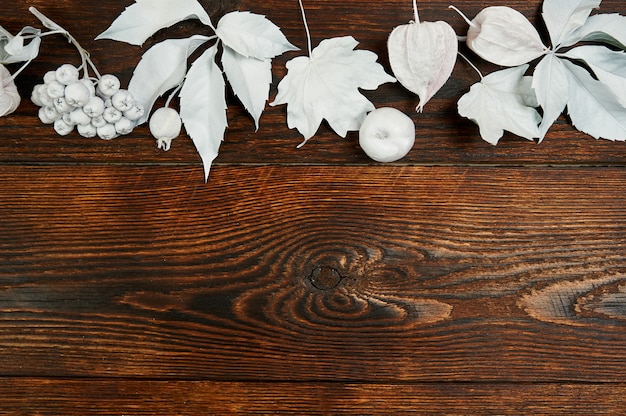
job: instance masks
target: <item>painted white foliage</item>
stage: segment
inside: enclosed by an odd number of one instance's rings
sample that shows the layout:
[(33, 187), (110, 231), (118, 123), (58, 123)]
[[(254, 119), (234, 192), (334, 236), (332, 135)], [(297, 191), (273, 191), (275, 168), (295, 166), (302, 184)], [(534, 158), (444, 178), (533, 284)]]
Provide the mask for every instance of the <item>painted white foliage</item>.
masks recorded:
[[(39, 53), (41, 42), (40, 34), (41, 30), (28, 26), (24, 27), (18, 34), (14, 36), (10, 33), (0, 26), (0, 64), (7, 64), (30, 61), (36, 58)], [(25, 37), (31, 37), (30, 41), (25, 43)]]
[(257, 129), (259, 128), (259, 120), (269, 96), (271, 81), (272, 83), (271, 62), (269, 59), (262, 60), (251, 57), (246, 57), (225, 46), (222, 55), (222, 64), (224, 71), (233, 90), (246, 109), (253, 118)]
[(192, 64), (180, 93), (180, 115), (186, 130), (193, 142), (203, 162), (204, 167), (205, 181), (207, 181), (212, 163), (217, 156), (227, 126), (225, 88), (225, 82), (220, 68), (216, 65), (215, 60), (217, 49), (217, 44), (208, 49)]
[(324, 118), (338, 135), (345, 137), (348, 131), (358, 130), (368, 112), (374, 110), (374, 105), (359, 92), (359, 88), (371, 90), (386, 82), (394, 82), (395, 78), (387, 74), (377, 60), (377, 55), (370, 51), (353, 49), (359, 44), (352, 36), (324, 39), (308, 56), (301, 56), (291, 59), (287, 64), (288, 73), (278, 85), (278, 93), (272, 105), (287, 104), (287, 122), (289, 128), (295, 128), (305, 137), (301, 146), (316, 133)]
[(569, 99), (569, 88), (567, 76), (562, 60), (558, 58), (553, 54), (547, 54), (537, 65), (533, 74), (532, 87), (534, 88), (537, 98), (539, 104), (543, 110), (543, 119), (540, 126), (541, 135), (540, 140), (541, 142), (548, 130), (564, 110)]
[(187, 72), (187, 61), (189, 56), (200, 46), (206, 42), (209, 38), (205, 36), (195, 35), (189, 38), (177, 39), (168, 39), (156, 44), (146, 51), (135, 69), (127, 89), (134, 95), (136, 101), (143, 104), (145, 108), (145, 115), (137, 121), (140, 125), (146, 121), (155, 102), (162, 94), (182, 83)]
[(480, 82), (473, 85), (468, 93), (462, 96), (458, 102), (458, 110), (460, 115), (468, 118), (478, 124), (483, 140), (495, 145), (503, 135), (505, 130), (530, 140), (539, 137), (538, 125), (541, 120), (541, 116), (536, 110), (537, 102), (531, 87), (531, 77), (524, 75), (529, 65), (523, 65), (494, 72), (484, 77)]
[(553, 49), (558, 49), (562, 42), (570, 36), (573, 32), (584, 24), (589, 16), (592, 10), (600, 6), (601, 0), (544, 0), (542, 10), (542, 16), (548, 30)]
[(614, 46), (622, 49), (626, 49), (626, 17), (615, 13), (611, 14), (599, 14), (590, 16), (585, 23), (571, 34), (561, 45), (564, 47), (571, 46), (581, 41), (588, 42), (599, 42)]
[(184, 20), (196, 18), (209, 27), (213, 27), (209, 16), (197, 0), (136, 0), (134, 4), (130, 5), (105, 31), (96, 37), (96, 39), (110, 39), (124, 42), (135, 45), (141, 45), (157, 31)]
[(4, 116), (13, 112), (17, 109), (21, 101), (21, 98), (18, 91), (11, 74), (7, 68), (4, 65), (0, 64), (0, 117)]
[(225, 45), (245, 57), (252, 57), (261, 60), (275, 57), (287, 51), (299, 49), (287, 40), (279, 28), (264, 16), (247, 12), (234, 11), (223, 16), (219, 21), (215, 31), (216, 34)]

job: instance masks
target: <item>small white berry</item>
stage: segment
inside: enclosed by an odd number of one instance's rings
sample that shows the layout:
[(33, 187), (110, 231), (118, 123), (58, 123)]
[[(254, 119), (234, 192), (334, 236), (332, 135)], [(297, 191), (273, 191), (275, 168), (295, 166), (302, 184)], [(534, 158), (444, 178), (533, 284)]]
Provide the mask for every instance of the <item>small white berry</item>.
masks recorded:
[(38, 99), (42, 102), (42, 106), (54, 106), (53, 98), (50, 97), (47, 92), (47, 85), (43, 85), (39, 90)]
[(101, 127), (109, 123), (104, 119), (102, 115), (100, 115), (92, 118), (91, 123), (95, 128)]
[(113, 107), (108, 107), (104, 109), (103, 118), (109, 123), (115, 123), (121, 119), (123, 115), (122, 112), (117, 109)]
[(79, 76), (79, 72), (77, 68), (70, 64), (64, 64), (57, 68), (55, 72), (57, 81), (65, 85), (69, 85), (74, 83), (78, 81)]
[(63, 113), (71, 111), (74, 107), (68, 103), (66, 99), (64, 97), (61, 97), (54, 99), (54, 107), (61, 113)]
[(67, 112), (69, 113), (63, 113), (61, 117), (61, 118), (66, 124), (71, 125), (73, 126), (77, 124), (76, 122), (72, 120), (71, 113)]
[(105, 107), (104, 101), (99, 97), (95, 96), (91, 97), (87, 104), (86, 103), (83, 107), (84, 112), (91, 117), (95, 117), (100, 116), (103, 114)]
[(44, 76), (43, 78), (44, 84), (47, 84), (53, 81), (56, 81), (56, 71), (47, 71)]
[(77, 131), (81, 136), (89, 138), (94, 137), (97, 135), (97, 128), (94, 126), (90, 124), (84, 125), (80, 125), (80, 123), (77, 127)]
[(135, 106), (135, 101), (132, 95), (129, 91), (124, 89), (120, 89), (119, 91), (114, 94), (111, 98), (111, 102), (114, 107), (122, 112), (128, 111)]
[(66, 86), (65, 91), (65, 98), (67, 102), (71, 105), (75, 107), (81, 107), (85, 105), (89, 101), (90, 97), (90, 93), (88, 88), (81, 82), (77, 82)]
[(128, 134), (132, 132), (135, 126), (135, 122), (123, 116), (120, 120), (115, 123), (115, 128), (118, 134), (123, 135), (124, 135)]
[(103, 126), (99, 127), (97, 127), (97, 136), (104, 140), (110, 140), (117, 137), (118, 135), (114, 125), (112, 124), (108, 123)]
[(63, 136), (67, 135), (73, 131), (73, 126), (69, 125), (62, 119), (59, 119), (54, 122), (54, 129), (59, 135)]
[(78, 81), (82, 83), (87, 87), (87, 88), (90, 94), (90, 96), (95, 96), (96, 92), (95, 87), (91, 79), (87, 78), (83, 78)]
[(48, 115), (48, 113), (45, 109), (50, 107), (41, 107), (38, 112), (38, 116), (41, 122), (45, 124), (51, 124), (56, 120), (51, 119)]
[(85, 113), (83, 109), (79, 107), (71, 111), (70, 115), (70, 119), (72, 120), (74, 124), (83, 125), (91, 124), (91, 117)]
[(42, 108), (43, 104), (43, 103), (40, 97), (40, 92), (42, 88), (46, 88), (44, 84), (39, 84), (34, 87), (32, 92), (31, 95), (31, 101), (36, 105)]
[(113, 96), (120, 88), (120, 81), (118, 77), (114, 75), (110, 74), (105, 74), (100, 78), (98, 82), (97, 91), (104, 96), (109, 97)]
[(129, 119), (133, 121), (136, 121), (140, 119), (145, 113), (145, 107), (141, 104), (136, 102), (135, 106), (128, 110), (124, 112), (124, 116)]
[(157, 140), (157, 147), (166, 151), (170, 148), (172, 140), (180, 134), (182, 123), (181, 119), (177, 111), (168, 107), (163, 107), (156, 110), (150, 118), (149, 127), (151, 133)]
[(65, 85), (62, 84), (58, 81), (54, 80), (47, 84), (47, 92), (50, 97), (54, 99), (57, 98), (64, 97), (64, 95)]
[(47, 106), (42, 108), (43, 109), (48, 120), (51, 120), (46, 124), (49, 124), (61, 118), (61, 115), (54, 106), (50, 107)]

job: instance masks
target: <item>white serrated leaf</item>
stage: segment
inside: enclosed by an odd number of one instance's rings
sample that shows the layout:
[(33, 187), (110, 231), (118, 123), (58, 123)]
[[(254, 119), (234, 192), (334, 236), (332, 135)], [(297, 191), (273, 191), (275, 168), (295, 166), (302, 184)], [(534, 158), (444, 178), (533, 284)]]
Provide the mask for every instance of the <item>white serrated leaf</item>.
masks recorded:
[(129, 84), (128, 89), (133, 95), (136, 101), (143, 104), (145, 108), (145, 115), (137, 122), (140, 124), (146, 121), (155, 102), (162, 94), (180, 84), (183, 80), (187, 71), (187, 59), (198, 47), (211, 38), (205, 36), (195, 35), (189, 38), (181, 39), (169, 39), (156, 44), (146, 51), (135, 69)]
[(615, 46), (622, 49), (626, 49), (626, 17), (618, 14), (598, 14), (589, 17), (583, 26), (574, 31), (561, 45), (565, 47), (570, 46), (582, 41), (587, 42), (600, 42)]
[(579, 130), (596, 138), (622, 141), (626, 140), (626, 112), (611, 89), (591, 76), (587, 70), (569, 61), (564, 60), (564, 65), (567, 70), (567, 75), (569, 79), (569, 99), (567, 104), (568, 112), (574, 126)]
[(569, 35), (584, 24), (593, 9), (599, 7), (601, 0), (543, 0), (542, 16), (548, 30), (553, 49), (556, 50)]
[(96, 37), (96, 39), (110, 39), (124, 42), (135, 45), (141, 45), (157, 31), (184, 20), (196, 18), (209, 27), (213, 27), (209, 16), (197, 0), (138, 0), (130, 6), (112, 23), (108, 29)]
[(251, 57), (246, 57), (238, 53), (225, 45), (222, 55), (222, 62), (224, 71), (233, 90), (249, 113), (254, 118), (256, 129), (259, 129), (259, 120), (261, 115), (265, 108), (265, 104), (269, 97), (270, 85), (272, 81), (271, 62), (269, 59), (261, 60)]
[(623, 106), (626, 106), (626, 54), (622, 51), (614, 51), (602, 46), (587, 45), (574, 48), (566, 52), (564, 55), (575, 60), (582, 60), (593, 72), (599, 81), (609, 87), (615, 94)]
[(216, 65), (215, 60), (218, 45), (214, 45), (203, 53), (192, 65), (188, 72), (180, 94), (180, 114), (186, 130), (193, 142), (203, 162), (205, 178), (207, 182), (212, 162), (217, 156), (227, 126), (225, 88), (225, 82), (220, 68)]
[(568, 78), (564, 67), (562, 61), (553, 54), (548, 54), (537, 65), (533, 73), (532, 86), (535, 92), (538, 104), (543, 108), (543, 119), (540, 125), (540, 143), (549, 129), (561, 114), (564, 110), (568, 100)]
[[(36, 58), (39, 53), (41, 42), (40, 34), (41, 30), (28, 26), (24, 27), (16, 36), (11, 35), (10, 33), (0, 26), (0, 64), (6, 64), (30, 61)], [(32, 38), (29, 43), (25, 43), (25, 38)]]
[(376, 62), (378, 56), (371, 51), (361, 50), (354, 50), (358, 43), (352, 36), (324, 39), (312, 52), (310, 57), (299, 56), (286, 63), (288, 72), (278, 85), (278, 93), (272, 105), (287, 104), (287, 122), (289, 128), (296, 128), (305, 137), (300, 147), (316, 133), (323, 119), (327, 120), (331, 128), (341, 137), (345, 137), (348, 131), (358, 130), (368, 112), (374, 110), (374, 105), (359, 92), (359, 88), (368, 89), (375, 89), (380, 85), (387, 82), (395, 82), (395, 78), (386, 73), (381, 65)]
[(253, 57), (262, 60), (275, 57), (287, 51), (299, 49), (287, 41), (280, 29), (264, 16), (247, 12), (234, 11), (223, 16), (219, 21), (215, 31), (216, 35), (221, 39), (223, 43), (240, 54), (247, 57)]
[(505, 130), (530, 140), (539, 137), (538, 125), (541, 121), (541, 117), (534, 107), (528, 104), (535, 104), (534, 96), (531, 85), (531, 77), (524, 75), (529, 65), (520, 66), (493, 72), (471, 87), (469, 92), (462, 96), (458, 102), (458, 111), (460, 115), (468, 118), (478, 124), (482, 139), (495, 146), (503, 135)]

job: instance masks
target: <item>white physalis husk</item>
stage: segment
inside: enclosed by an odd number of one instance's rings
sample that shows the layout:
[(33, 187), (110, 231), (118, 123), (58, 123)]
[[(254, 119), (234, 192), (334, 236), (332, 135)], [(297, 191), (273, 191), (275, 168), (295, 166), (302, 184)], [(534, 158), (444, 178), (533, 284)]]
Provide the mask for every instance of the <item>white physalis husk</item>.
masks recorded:
[(419, 96), (420, 101), (415, 111), (421, 112), (424, 106), (446, 82), (449, 78), (455, 65), (458, 49), (458, 40), (456, 34), (450, 25), (444, 21), (428, 22), (418, 22), (417, 17), (415, 22), (395, 27), (388, 38), (388, 49), (390, 64), (395, 77), (405, 88)]
[(21, 98), (10, 72), (4, 65), (0, 64), (0, 117), (7, 115), (15, 111), (18, 107), (21, 101)]
[(458, 12), (470, 25), (467, 33), (466, 42), (469, 48), (481, 58), (495, 64), (505, 66), (515, 66), (527, 63), (547, 53), (548, 49), (542, 42), (539, 34), (535, 28), (523, 14), (512, 8), (504, 6), (493, 6), (485, 8), (471, 21), (456, 8), (449, 6)]

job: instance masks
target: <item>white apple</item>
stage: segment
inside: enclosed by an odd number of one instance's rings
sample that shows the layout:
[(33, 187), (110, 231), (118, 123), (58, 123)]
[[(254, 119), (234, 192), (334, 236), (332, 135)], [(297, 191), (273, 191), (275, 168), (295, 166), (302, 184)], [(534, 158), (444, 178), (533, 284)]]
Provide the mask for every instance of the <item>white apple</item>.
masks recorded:
[(383, 107), (374, 110), (367, 115), (362, 124), (359, 131), (359, 144), (366, 154), (372, 159), (379, 162), (391, 162), (396, 161), (404, 157), (410, 151), (414, 144), (415, 138), (415, 126), (411, 118), (402, 112), (394, 108), (388, 107)]

